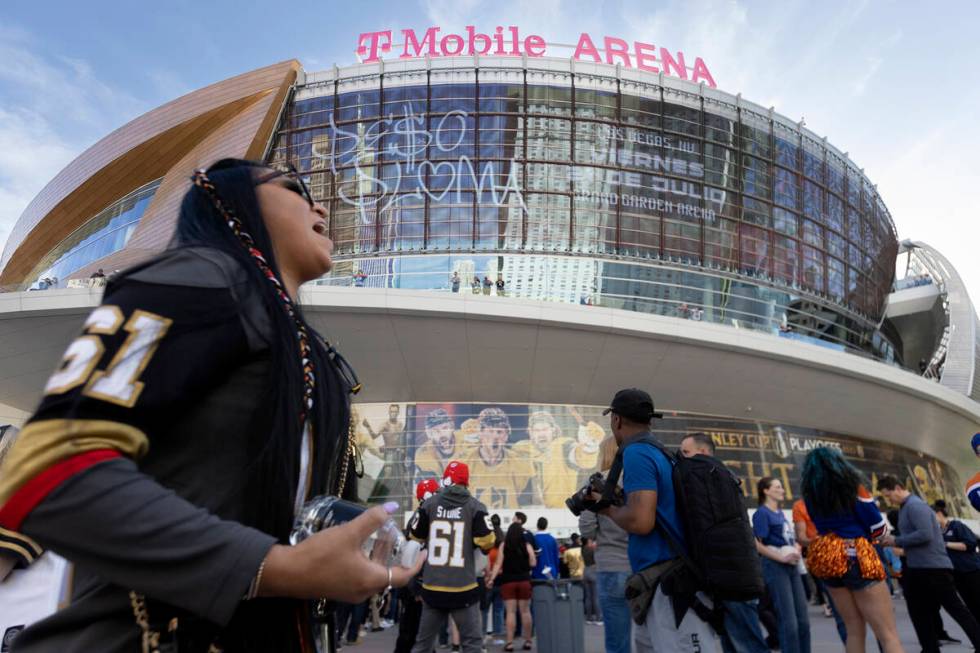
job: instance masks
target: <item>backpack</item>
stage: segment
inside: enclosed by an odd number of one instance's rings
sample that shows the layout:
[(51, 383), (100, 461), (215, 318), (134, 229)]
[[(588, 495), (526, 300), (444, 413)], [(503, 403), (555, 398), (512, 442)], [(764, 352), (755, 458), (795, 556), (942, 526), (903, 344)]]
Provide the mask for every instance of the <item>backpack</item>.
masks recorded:
[(673, 485), (678, 514), (688, 548), (683, 548), (657, 518), (655, 527), (694, 575), (699, 589), (715, 599), (737, 601), (759, 599), (764, 592), (760, 559), (756, 549), (755, 540), (743, 502), (740, 480), (716, 458), (702, 455), (687, 458), (672, 454), (652, 435), (646, 434), (633, 439), (620, 448), (609, 474), (608, 487), (615, 487), (622, 470), (622, 458), (625, 448), (643, 444), (656, 447), (671, 463)]

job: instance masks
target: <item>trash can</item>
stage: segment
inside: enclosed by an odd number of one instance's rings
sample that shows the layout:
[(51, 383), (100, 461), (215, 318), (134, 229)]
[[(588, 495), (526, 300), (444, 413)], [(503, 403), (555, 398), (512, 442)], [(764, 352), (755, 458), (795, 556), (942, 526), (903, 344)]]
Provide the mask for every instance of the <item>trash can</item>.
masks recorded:
[(534, 619), (534, 628), (537, 639), (537, 652), (542, 653), (584, 653), (584, 591), (580, 581), (564, 580), (533, 581), (532, 600)]

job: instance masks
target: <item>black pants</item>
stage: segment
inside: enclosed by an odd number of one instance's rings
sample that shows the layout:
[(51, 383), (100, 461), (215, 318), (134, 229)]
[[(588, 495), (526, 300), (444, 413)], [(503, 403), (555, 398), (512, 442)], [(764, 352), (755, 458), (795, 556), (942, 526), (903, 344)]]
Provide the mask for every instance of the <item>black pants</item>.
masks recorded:
[(935, 629), (935, 606), (941, 605), (960, 626), (966, 634), (975, 649), (980, 649), (980, 626), (958, 595), (951, 571), (946, 569), (910, 569), (905, 572), (906, 599), (910, 617), (921, 647), (924, 653), (939, 653), (938, 634)]
[(336, 641), (340, 642), (344, 636), (346, 630), (346, 643), (351, 644), (358, 640), (359, 632), (361, 626), (364, 622), (367, 611), (367, 601), (357, 604), (351, 604), (338, 602), (335, 613), (336, 617)]
[(980, 571), (975, 571), (966, 573), (954, 573), (954, 583), (963, 601), (970, 610), (973, 615), (975, 620), (980, 624)]
[(767, 644), (772, 649), (778, 648), (778, 622), (775, 613), (775, 609), (767, 587), (758, 606), (760, 623), (764, 626), (768, 636), (766, 639)]
[(410, 594), (406, 592), (401, 597), (402, 610), (394, 653), (410, 653), (417, 639), (422, 611), (423, 603)]

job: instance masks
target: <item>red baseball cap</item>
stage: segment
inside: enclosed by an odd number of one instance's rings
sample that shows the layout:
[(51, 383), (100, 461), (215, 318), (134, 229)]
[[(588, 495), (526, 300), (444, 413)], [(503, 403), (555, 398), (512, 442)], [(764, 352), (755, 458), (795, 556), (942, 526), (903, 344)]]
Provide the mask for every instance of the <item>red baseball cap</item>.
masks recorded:
[(418, 501), (422, 501), (438, 491), (439, 487), (439, 483), (433, 477), (419, 482), (416, 487), (416, 497)]
[(468, 486), (469, 474), (468, 466), (464, 462), (454, 461), (449, 462), (443, 473), (443, 485), (459, 485)]

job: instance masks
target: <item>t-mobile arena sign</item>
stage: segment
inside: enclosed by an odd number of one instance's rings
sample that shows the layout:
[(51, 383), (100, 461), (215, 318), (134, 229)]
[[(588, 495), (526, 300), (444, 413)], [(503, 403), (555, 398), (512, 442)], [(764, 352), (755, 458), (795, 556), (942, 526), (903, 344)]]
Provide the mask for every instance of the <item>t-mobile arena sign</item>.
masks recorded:
[[(517, 26), (502, 27), (498, 25), (492, 34), (478, 33), (474, 26), (465, 26), (465, 34), (448, 33), (440, 36), (441, 27), (429, 27), (421, 37), (412, 29), (401, 29), (402, 44), (393, 44), (393, 30), (363, 33), (359, 35), (357, 53), (364, 63), (377, 62), (394, 47), (400, 46), (399, 58), (426, 57), (444, 57), (466, 55), (545, 57), (548, 45), (540, 35), (527, 35), (523, 39)], [(630, 43), (620, 38), (605, 36), (601, 42), (603, 47), (598, 47), (588, 33), (582, 33), (575, 47), (572, 60), (612, 64), (673, 76), (696, 83), (703, 82), (714, 89), (716, 85), (702, 57), (695, 57), (693, 65), (689, 70), (684, 53), (638, 41)]]

